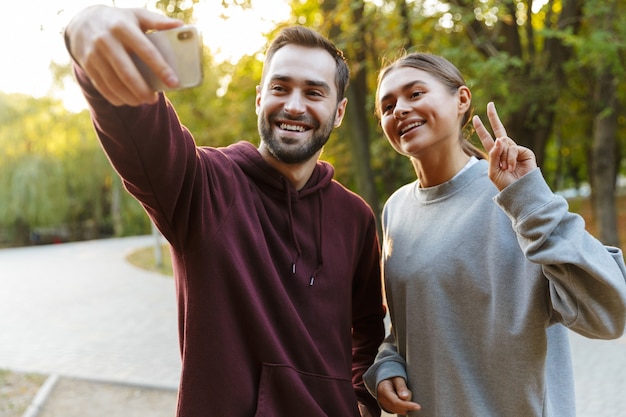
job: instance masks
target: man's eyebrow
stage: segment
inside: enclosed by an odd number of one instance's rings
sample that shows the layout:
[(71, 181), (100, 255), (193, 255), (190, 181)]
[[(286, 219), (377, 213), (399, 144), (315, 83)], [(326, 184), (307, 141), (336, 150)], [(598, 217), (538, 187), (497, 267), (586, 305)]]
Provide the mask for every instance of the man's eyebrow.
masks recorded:
[[(417, 85), (425, 86), (427, 83), (423, 81), (419, 80), (414, 80), (405, 84), (401, 87), (401, 91), (405, 91), (410, 89)], [(392, 97), (394, 95), (391, 93), (389, 93), (382, 97), (378, 100), (382, 103)]]
[[(307, 86), (320, 88), (328, 92), (332, 91), (331, 86), (324, 81), (320, 80), (306, 80), (304, 81)], [(271, 81), (293, 82), (294, 78), (286, 75), (276, 74), (271, 77)]]

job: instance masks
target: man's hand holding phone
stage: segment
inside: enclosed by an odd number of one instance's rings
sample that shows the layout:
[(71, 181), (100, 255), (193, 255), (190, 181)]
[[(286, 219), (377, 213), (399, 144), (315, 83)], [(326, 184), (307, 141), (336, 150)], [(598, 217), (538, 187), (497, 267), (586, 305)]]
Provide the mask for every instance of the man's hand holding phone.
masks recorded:
[(146, 103), (153, 103), (158, 99), (155, 91), (145, 80), (134, 61), (134, 56), (138, 57), (168, 88), (177, 88), (180, 82), (174, 70), (146, 35), (149, 30), (166, 30), (183, 26), (183, 22), (141, 9), (126, 9), (104, 6), (93, 6), (86, 9), (74, 18), (66, 28), (66, 39), (70, 53), (87, 74), (98, 91), (113, 105), (126, 105), (135, 106)]
[(203, 76), (202, 65), (202, 43), (200, 34), (195, 26), (182, 26), (176, 28), (151, 32), (146, 35), (157, 48), (169, 66), (176, 74), (178, 81), (178, 85), (174, 87), (167, 84), (140, 58), (136, 54), (134, 57), (135, 63), (143, 77), (154, 91), (162, 91), (189, 88), (199, 85), (202, 81)]

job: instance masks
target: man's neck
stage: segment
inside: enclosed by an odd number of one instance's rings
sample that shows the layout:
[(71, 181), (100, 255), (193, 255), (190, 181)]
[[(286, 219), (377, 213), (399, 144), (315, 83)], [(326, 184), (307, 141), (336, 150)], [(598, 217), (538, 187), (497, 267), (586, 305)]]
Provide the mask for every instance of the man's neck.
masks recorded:
[(267, 150), (267, 148), (262, 145), (258, 149), (258, 150), (265, 161), (284, 176), (294, 187), (297, 190), (301, 190), (309, 180), (317, 163), (321, 150), (307, 161), (300, 163), (289, 164), (279, 160)]

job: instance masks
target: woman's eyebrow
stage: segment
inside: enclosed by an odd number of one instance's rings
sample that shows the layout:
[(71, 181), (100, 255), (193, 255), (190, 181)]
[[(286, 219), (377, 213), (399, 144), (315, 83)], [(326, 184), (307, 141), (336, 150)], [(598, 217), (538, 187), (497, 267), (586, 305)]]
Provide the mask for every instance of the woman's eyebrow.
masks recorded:
[[(423, 86), (427, 85), (427, 83), (423, 81), (419, 80), (413, 80), (401, 86), (400, 90), (403, 91), (409, 90), (413, 88), (414, 86), (419, 85)], [(380, 101), (381, 103), (387, 100), (393, 96), (392, 92), (387, 94), (381, 97)]]

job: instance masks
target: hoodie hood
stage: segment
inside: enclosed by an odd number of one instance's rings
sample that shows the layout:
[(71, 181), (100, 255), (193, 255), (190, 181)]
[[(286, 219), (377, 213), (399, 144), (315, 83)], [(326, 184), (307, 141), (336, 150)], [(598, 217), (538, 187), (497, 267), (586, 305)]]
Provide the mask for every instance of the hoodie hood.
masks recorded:
[(310, 178), (304, 187), (298, 191), (283, 177), (283, 175), (266, 162), (253, 144), (242, 141), (221, 150), (239, 166), (245, 174), (251, 178), (264, 192), (283, 199), (287, 190), (292, 199), (298, 199), (305, 198), (321, 190), (330, 185), (334, 175), (334, 168), (329, 164), (323, 161), (318, 161)]
[(266, 162), (256, 148), (250, 142), (240, 142), (222, 149), (260, 189), (264, 193), (278, 199), (285, 201), (288, 213), (289, 231), (295, 254), (291, 260), (291, 274), (296, 275), (298, 268), (298, 262), (302, 255), (302, 250), (295, 231), (293, 206), (295, 202), (302, 199), (315, 198), (310, 204), (317, 204), (317, 225), (315, 238), (317, 255), (317, 267), (309, 275), (309, 287), (314, 284), (317, 274), (323, 266), (323, 229), (324, 209), (322, 193), (324, 189), (331, 184), (334, 174), (334, 168), (326, 162), (318, 161), (310, 178), (302, 189), (298, 191), (293, 186), (283, 175)]

